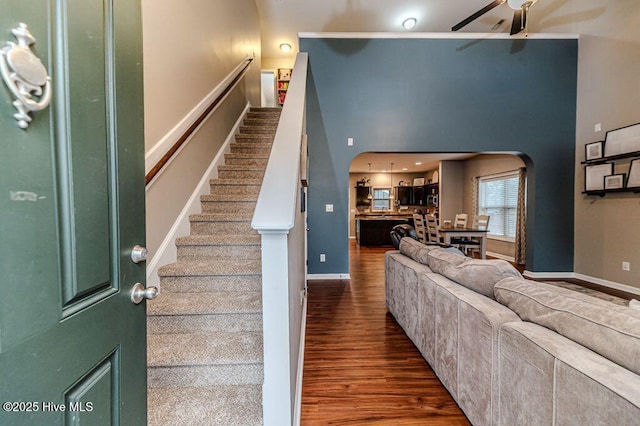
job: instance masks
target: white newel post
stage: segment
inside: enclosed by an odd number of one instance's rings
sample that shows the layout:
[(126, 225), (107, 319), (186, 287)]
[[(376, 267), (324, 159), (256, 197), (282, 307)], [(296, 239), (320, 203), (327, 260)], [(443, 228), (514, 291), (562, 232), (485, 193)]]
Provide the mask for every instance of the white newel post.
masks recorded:
[(289, 279), (288, 266), (288, 231), (281, 231), (271, 232), (267, 231), (262, 233), (262, 291), (264, 352), (263, 423), (266, 426), (292, 425), (292, 405), (290, 359)]

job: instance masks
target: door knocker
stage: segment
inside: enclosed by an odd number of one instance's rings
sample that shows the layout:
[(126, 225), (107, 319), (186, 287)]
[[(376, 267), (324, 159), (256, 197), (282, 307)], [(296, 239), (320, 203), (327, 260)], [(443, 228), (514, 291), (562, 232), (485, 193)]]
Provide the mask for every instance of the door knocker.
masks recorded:
[(18, 27), (11, 31), (19, 43), (7, 42), (7, 46), (0, 50), (0, 73), (5, 83), (15, 98), (13, 104), (17, 111), (13, 116), (17, 120), (19, 128), (26, 129), (32, 120), (29, 113), (42, 110), (47, 107), (51, 99), (51, 81), (47, 71), (41, 61), (32, 51), (30, 47), (36, 41), (25, 23), (20, 23)]

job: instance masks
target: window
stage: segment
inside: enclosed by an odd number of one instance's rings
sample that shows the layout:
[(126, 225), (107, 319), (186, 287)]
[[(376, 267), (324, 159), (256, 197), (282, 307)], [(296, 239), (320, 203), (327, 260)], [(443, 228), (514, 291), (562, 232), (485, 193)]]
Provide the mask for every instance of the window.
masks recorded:
[(390, 210), (390, 198), (391, 188), (373, 188), (373, 201), (372, 210), (376, 211), (385, 210)]
[(485, 214), (490, 216), (488, 235), (506, 239), (510, 241), (514, 241), (516, 232), (517, 208), (518, 198), (518, 172), (482, 177), (479, 180), (478, 195), (478, 204), (479, 214)]

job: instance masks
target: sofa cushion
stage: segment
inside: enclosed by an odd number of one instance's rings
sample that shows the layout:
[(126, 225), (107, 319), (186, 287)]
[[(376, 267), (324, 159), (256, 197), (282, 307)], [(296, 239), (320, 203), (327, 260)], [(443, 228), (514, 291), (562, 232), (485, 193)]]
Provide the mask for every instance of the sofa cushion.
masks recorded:
[(507, 277), (516, 277), (521, 278), (521, 274), (509, 263), (503, 260), (485, 260), (462, 257), (442, 251), (430, 251), (428, 254), (428, 264), (433, 271), (439, 273), (453, 281), (461, 285), (495, 300), (493, 288), (496, 283)]
[(399, 249), (402, 254), (416, 261), (425, 265), (428, 265), (427, 259), (427, 255), (429, 251), (440, 248), (436, 245), (426, 245), (409, 237), (403, 237), (400, 243)]
[(523, 319), (546, 327), (586, 347), (635, 373), (640, 374), (640, 338), (640, 312), (632, 309), (588, 296), (577, 292), (551, 285), (523, 279), (507, 278), (495, 285), (495, 294), (498, 301), (511, 309)]

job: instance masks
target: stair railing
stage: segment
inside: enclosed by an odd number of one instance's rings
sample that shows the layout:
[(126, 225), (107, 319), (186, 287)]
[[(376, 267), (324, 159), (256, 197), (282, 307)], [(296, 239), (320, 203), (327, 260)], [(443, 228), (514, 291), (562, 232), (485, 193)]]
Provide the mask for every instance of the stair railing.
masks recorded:
[[(177, 139), (161, 156), (145, 174), (145, 187), (149, 185), (165, 166), (167, 166), (172, 159), (179, 151), (182, 146), (188, 142), (191, 137), (214, 110), (220, 105), (243, 78), (254, 60), (252, 57), (247, 57), (228, 75), (212, 93), (215, 97), (208, 105), (202, 106), (201, 111), (185, 130), (181, 133)], [(159, 156), (157, 153), (152, 159)], [(155, 150), (155, 146), (150, 153)]]
[(286, 99), (281, 114), (251, 226), (261, 234), (262, 244), (262, 291), (264, 358), (263, 407), (263, 422), (265, 426), (294, 424), (300, 401), (296, 401), (296, 391), (300, 386), (301, 377), (298, 373), (299, 365), (301, 332), (306, 283), (306, 229), (304, 209), (304, 188), (301, 181), (306, 179), (306, 171), (300, 169), (302, 164), (306, 168), (306, 148), (302, 149), (305, 132), (305, 109), (308, 54), (299, 52), (296, 59)]

